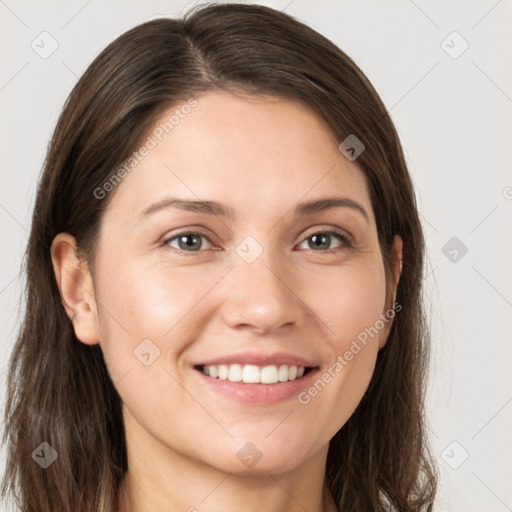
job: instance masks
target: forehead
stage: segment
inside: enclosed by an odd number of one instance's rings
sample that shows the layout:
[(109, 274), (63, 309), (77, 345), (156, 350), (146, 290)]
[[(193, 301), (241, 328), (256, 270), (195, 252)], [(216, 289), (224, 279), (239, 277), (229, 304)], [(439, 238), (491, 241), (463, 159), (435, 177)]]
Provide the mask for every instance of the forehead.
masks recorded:
[(262, 95), (240, 96), (224, 93), (211, 92), (197, 97), (195, 106), (184, 108), (186, 102), (172, 106), (161, 115), (140, 143), (151, 148), (123, 178), (112, 201), (113, 208), (126, 208), (139, 212), (149, 204), (170, 195), (191, 199), (215, 199), (225, 201), (243, 216), (276, 205), (292, 204), (301, 200), (338, 193), (356, 200), (371, 210), (365, 179), (356, 163), (348, 161), (339, 151), (336, 138), (325, 122), (308, 107), (300, 102)]

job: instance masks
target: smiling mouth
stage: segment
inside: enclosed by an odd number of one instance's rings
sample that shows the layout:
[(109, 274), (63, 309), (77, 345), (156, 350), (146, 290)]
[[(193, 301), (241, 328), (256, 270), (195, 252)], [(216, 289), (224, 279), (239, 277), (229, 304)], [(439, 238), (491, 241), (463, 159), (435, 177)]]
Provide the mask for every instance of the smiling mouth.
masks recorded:
[(266, 365), (266, 366), (234, 364), (220, 364), (218, 365), (196, 365), (195, 369), (212, 378), (220, 380), (225, 380), (236, 383), (257, 384), (263, 384), (268, 385), (297, 380), (303, 377), (314, 368), (308, 367), (292, 365)]

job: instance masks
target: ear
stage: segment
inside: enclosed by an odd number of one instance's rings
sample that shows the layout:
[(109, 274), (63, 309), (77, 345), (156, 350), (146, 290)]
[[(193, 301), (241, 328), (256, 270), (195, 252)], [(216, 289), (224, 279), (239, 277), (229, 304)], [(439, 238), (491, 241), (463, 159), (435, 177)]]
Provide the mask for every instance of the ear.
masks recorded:
[[(403, 262), (402, 264), (403, 256), (403, 242), (400, 236), (396, 235), (394, 238), (393, 257), (393, 279), (394, 277), (393, 286), (393, 300), (391, 306), (394, 310), (393, 315), (389, 314), (389, 310), (384, 312), (385, 326), (381, 332), (379, 338), (379, 349), (383, 348), (389, 335), (393, 321), (394, 315), (396, 312), (394, 309), (397, 288), (402, 270)], [(401, 308), (397, 308), (398, 312)]]
[(68, 316), (72, 321), (76, 337), (85, 344), (92, 345), (99, 343), (99, 337), (97, 307), (94, 292), (92, 277), (86, 262), (78, 256), (75, 238), (67, 233), (60, 233), (54, 238), (51, 248), (51, 254), (54, 271), (63, 306)]

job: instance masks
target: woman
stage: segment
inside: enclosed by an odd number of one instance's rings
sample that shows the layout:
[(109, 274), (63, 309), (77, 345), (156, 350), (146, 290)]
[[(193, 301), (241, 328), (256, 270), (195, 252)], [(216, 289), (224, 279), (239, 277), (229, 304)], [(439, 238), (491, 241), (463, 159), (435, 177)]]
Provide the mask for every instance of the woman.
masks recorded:
[(227, 4), (195, 8), (181, 20), (161, 19), (139, 25), (119, 37), (96, 58), (71, 92), (53, 135), (37, 195), (27, 253), (27, 298), (25, 318), (11, 360), (6, 420), (8, 467), (2, 493), (13, 493), (23, 511), (138, 512), (149, 510), (384, 511), (432, 510), (437, 480), (424, 433), (423, 401), (428, 343), (421, 298), (424, 244), (413, 189), (397, 134), (378, 94), (352, 60), (320, 34), (286, 14), (263, 6)]

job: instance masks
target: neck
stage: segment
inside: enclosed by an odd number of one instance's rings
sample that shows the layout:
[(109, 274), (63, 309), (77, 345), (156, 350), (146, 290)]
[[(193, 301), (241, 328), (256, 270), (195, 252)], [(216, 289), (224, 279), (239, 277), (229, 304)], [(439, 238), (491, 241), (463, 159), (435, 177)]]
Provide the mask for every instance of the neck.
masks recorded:
[(156, 510), (163, 512), (179, 510), (185, 512), (217, 512), (221, 510), (236, 510), (240, 512), (301, 512), (305, 510), (313, 512), (337, 512), (337, 508), (324, 483), (325, 467), (327, 447), (307, 460), (300, 466), (286, 473), (274, 474), (264, 471), (250, 475), (238, 475), (233, 472), (223, 472), (200, 461), (188, 458), (172, 450), (153, 439), (151, 443), (144, 442), (137, 436), (128, 435), (127, 440), (128, 470), (121, 484), (117, 512), (152, 512)]
[[(327, 490), (321, 488), (317, 490), (301, 488), (296, 482), (290, 482), (290, 478), (269, 475), (261, 478), (241, 478), (228, 474), (220, 475), (214, 484), (209, 477), (201, 482), (190, 482), (187, 478), (169, 479), (165, 488), (154, 482), (149, 482), (147, 478), (140, 479), (128, 472), (121, 486), (119, 512), (148, 512), (156, 510), (164, 512), (179, 510), (190, 512), (212, 512), (222, 510), (237, 510), (241, 512), (297, 512), (339, 512)], [(178, 482), (173, 485), (168, 482)]]

